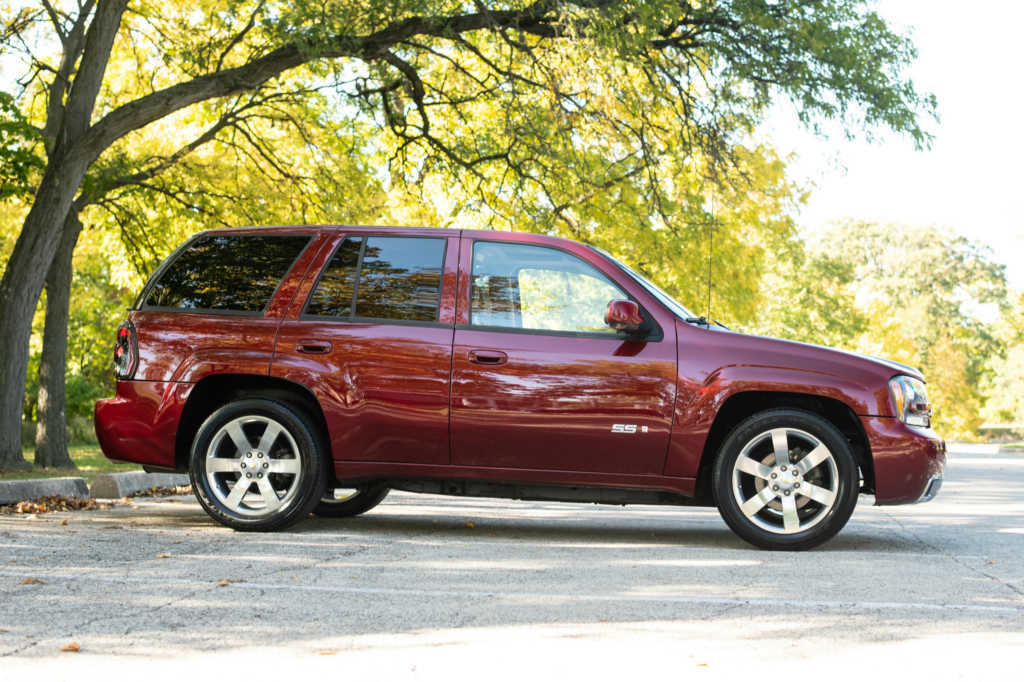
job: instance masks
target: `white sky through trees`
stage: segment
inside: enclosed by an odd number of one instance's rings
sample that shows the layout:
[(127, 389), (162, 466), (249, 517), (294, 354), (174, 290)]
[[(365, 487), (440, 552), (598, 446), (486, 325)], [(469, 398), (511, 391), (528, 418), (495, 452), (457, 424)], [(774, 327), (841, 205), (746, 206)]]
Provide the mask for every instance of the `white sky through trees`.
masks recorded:
[(872, 144), (859, 135), (857, 141), (847, 141), (838, 127), (827, 128), (828, 141), (801, 129), (789, 108), (780, 105), (759, 134), (782, 154), (796, 153), (788, 165), (791, 178), (814, 184), (799, 221), (805, 234), (812, 235), (833, 220), (849, 217), (949, 228), (992, 247), (996, 261), (1005, 264), (1011, 286), (1024, 290), (1024, 172), (1024, 134), (1020, 129), (1020, 112), (1024, 110), (1024, 61), (1021, 57), (1020, 27), (1024, 24), (1024, 3), (988, 0), (965, 3), (952, 0), (881, 0), (876, 8), (896, 31), (910, 30), (920, 57), (909, 73), (921, 90), (937, 95), (940, 121), (927, 127), (935, 136), (931, 151), (917, 152), (910, 141), (886, 134)]

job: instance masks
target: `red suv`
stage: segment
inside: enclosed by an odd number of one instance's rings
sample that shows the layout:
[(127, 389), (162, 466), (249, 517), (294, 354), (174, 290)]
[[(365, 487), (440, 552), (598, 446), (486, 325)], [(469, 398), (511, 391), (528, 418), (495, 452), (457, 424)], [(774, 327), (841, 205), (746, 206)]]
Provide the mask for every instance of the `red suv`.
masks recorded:
[(117, 335), (117, 397), (96, 403), (95, 426), (103, 452), (111, 459), (141, 463), (148, 470), (188, 471), (200, 503), (214, 519), (237, 530), (281, 530), (313, 513), (346, 517), (370, 510), (392, 489), (438, 494), (584, 502), (717, 506), (726, 523), (743, 539), (767, 549), (804, 549), (822, 543), (844, 527), (861, 492), (873, 493), (878, 505), (931, 500), (941, 485), (946, 445), (932, 430), (923, 376), (904, 365), (814, 346), (735, 333), (695, 316), (659, 288), (603, 251), (572, 241), (539, 235), (435, 229), (306, 226), (217, 230), (197, 235), (172, 254), (150, 278)]

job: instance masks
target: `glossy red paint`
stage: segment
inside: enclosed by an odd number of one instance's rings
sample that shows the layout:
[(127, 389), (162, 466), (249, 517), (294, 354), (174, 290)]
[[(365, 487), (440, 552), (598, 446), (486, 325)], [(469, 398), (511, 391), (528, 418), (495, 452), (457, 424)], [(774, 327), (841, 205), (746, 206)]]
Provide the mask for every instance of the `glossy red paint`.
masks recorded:
[(946, 458), (946, 448), (944, 442), (933, 430), (907, 426), (898, 419), (889, 417), (862, 417), (861, 420), (868, 438), (873, 456), (876, 475), (876, 505), (891, 505), (915, 502), (922, 496), (931, 476), (943, 474)]
[[(602, 255), (579, 243), (545, 236), (475, 231), (366, 227), (260, 228), (315, 237), (287, 275), (262, 316), (136, 310), (129, 315), (138, 333), (139, 365), (133, 381), (118, 381), (117, 397), (96, 403), (96, 426), (104, 452), (112, 458), (173, 467), (178, 422), (194, 382), (211, 375), (232, 374), (276, 377), (308, 388), (324, 414), (338, 478), (457, 478), (653, 489), (692, 494), (703, 457), (715, 456), (705, 447), (716, 418), (730, 399), (750, 391), (803, 394), (838, 401), (861, 421), (873, 457), (878, 504), (915, 501), (931, 475), (942, 472), (945, 446), (932, 431), (907, 428), (895, 417), (887, 380), (915, 370), (828, 349), (686, 324)], [(533, 244), (562, 250), (586, 261), (622, 288), (656, 333), (642, 340), (598, 334), (537, 333), (470, 326), (471, 246), (478, 240)], [(316, 278), (347, 234), (391, 234), (443, 237), (447, 240), (439, 318), (436, 323), (382, 323), (302, 318), (302, 311)]]
[(634, 301), (618, 300), (609, 301), (605, 316), (605, 323), (614, 329), (629, 330), (636, 330), (644, 321), (640, 313), (639, 307)]
[[(455, 294), (460, 240), (450, 236), (446, 247), (439, 319), (436, 324), (413, 324), (354, 322), (320, 318), (302, 319), (301, 314), (306, 298), (297, 299), (279, 330), (271, 376), (308, 386), (317, 398), (324, 414), (335, 459), (448, 464), (449, 395)], [(335, 235), (318, 260), (318, 272), (348, 234), (387, 234), (379, 230), (351, 230)], [(302, 347), (312, 341), (331, 345), (328, 352), (310, 353)], [(437, 230), (403, 230), (402, 235), (438, 237)], [(311, 285), (303, 286), (307, 298)]]
[[(455, 331), (452, 364), (451, 461), (455, 466), (573, 471), (638, 475), (661, 475), (663, 469), (675, 397), (676, 350), (672, 320), (659, 306), (650, 315), (666, 331), (648, 341), (628, 341), (611, 334), (567, 334), (485, 329), (459, 324)], [(471, 273), (473, 239), (554, 246), (589, 263), (651, 309), (655, 303), (638, 285), (623, 281), (601, 257), (581, 244), (531, 235), (474, 233), (462, 240), (460, 273)], [(456, 318), (469, 322), (469, 277), (462, 277)], [(483, 349), (506, 354), (506, 361), (495, 365), (473, 361), (470, 355)]]
[(96, 432), (101, 449), (108, 458), (121, 461), (127, 461), (173, 469), (175, 462), (175, 439), (181, 415), (193, 385), (188, 383), (145, 381), (119, 381), (115, 398), (97, 401), (94, 413)]

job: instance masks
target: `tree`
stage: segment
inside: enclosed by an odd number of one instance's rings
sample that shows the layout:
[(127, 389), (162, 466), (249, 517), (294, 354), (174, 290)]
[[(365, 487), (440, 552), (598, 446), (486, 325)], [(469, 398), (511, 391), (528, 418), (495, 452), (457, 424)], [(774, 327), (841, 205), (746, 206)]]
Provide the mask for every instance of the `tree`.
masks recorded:
[[(75, 198), (91, 166), (123, 137), (198, 103), (256, 90), (304, 64), (315, 77), (334, 82), (358, 115), (390, 134), (402, 171), (427, 172), (439, 167), (466, 183), (507, 175), (510, 193), (539, 193), (550, 176), (571, 177), (581, 186), (595, 190), (639, 177), (656, 216), (665, 186), (658, 164), (663, 155), (702, 152), (716, 167), (730, 163), (733, 138), (748, 132), (775, 96), (791, 97), (808, 123), (823, 116), (887, 127), (927, 142), (918, 114), (932, 110), (932, 99), (919, 94), (901, 72), (915, 54), (909, 40), (893, 34), (863, 0), (823, 0), (813, 3), (736, 0), (707, 3), (552, 1), (465, 4), (416, 1), (360, 4), (314, 1), (205, 2), (202, 6), (137, 2), (126, 15), (127, 0), (81, 0), (68, 11), (46, 1), (4, 19), (3, 49), (48, 42), (23, 39), (31, 31), (49, 31), (49, 41), (61, 43), (61, 57), (56, 64), (27, 55), (28, 82), (44, 81), (46, 164), (0, 283), (1, 342), (9, 351), (0, 358), (0, 468), (22, 464), (17, 434), (31, 320)], [(104, 81), (114, 40), (144, 42), (156, 34), (159, 57), (149, 59), (141, 49), (131, 92), (122, 94), (122, 83)], [(497, 110), (504, 113), (500, 136), (473, 136), (474, 123)], [(605, 154), (603, 164), (575, 163), (574, 144)], [(101, 88), (113, 92), (111, 108), (93, 111)], [(444, 78), (454, 68), (460, 79)]]
[(844, 296), (851, 296), (867, 325), (863, 333), (846, 341), (851, 349), (901, 361), (921, 368), (930, 384), (929, 396), (934, 404), (936, 428), (948, 437), (969, 437), (981, 422), (980, 413), (984, 388), (994, 360), (1003, 356), (1006, 342), (991, 320), (1001, 313), (1008, 313), (1005, 267), (995, 262), (989, 249), (966, 238), (931, 227), (917, 227), (846, 220), (821, 236), (812, 250), (838, 260), (851, 272), (842, 284)]

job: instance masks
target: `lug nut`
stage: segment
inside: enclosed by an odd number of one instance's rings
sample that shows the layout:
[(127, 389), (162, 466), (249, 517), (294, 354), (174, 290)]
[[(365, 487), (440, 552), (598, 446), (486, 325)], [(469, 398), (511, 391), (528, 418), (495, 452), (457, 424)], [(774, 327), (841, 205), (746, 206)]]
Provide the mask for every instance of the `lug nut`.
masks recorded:
[(778, 485), (774, 485), (773, 488), (774, 491), (778, 491), (779, 490), (779, 486)]
[(250, 451), (246, 456), (250, 458), (252, 457), (252, 453)]
[(246, 467), (246, 465), (243, 461), (240, 466), (243, 469), (247, 468)]
[(260, 478), (260, 480), (263, 476), (262, 472), (257, 474), (257, 478)]
[(269, 467), (269, 463), (265, 462), (263, 464), (263, 468), (265, 469)]
[(786, 471), (787, 469), (786, 465), (782, 465), (781, 468), (782, 471)]
[(260, 451), (257, 455), (258, 458), (262, 458), (263, 457), (263, 453), (261, 452)]
[(777, 474), (772, 472), (771, 477), (773, 479), (777, 478)]
[(790, 491), (788, 490), (783, 493), (787, 496), (791, 495), (790, 494)]
[(247, 472), (246, 477), (250, 479), (252, 478), (252, 474)]
[(800, 487), (800, 483), (798, 482), (794, 484), (795, 489)]

